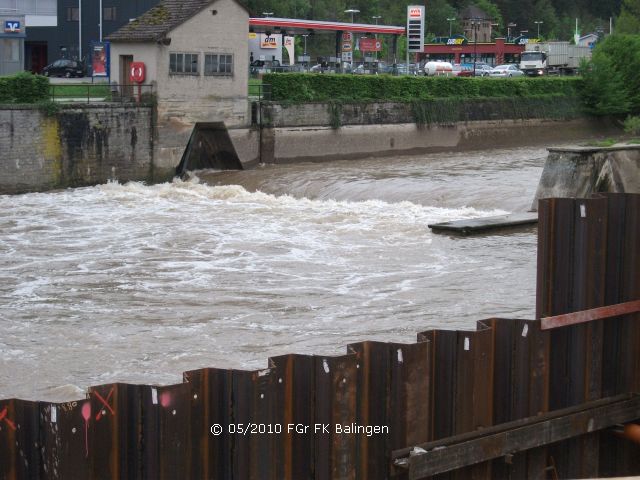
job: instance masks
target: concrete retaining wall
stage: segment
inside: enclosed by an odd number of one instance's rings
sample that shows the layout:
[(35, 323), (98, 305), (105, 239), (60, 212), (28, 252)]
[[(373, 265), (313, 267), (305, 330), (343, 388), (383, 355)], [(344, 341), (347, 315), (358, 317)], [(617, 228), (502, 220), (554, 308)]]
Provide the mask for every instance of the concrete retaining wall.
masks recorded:
[(549, 152), (532, 207), (535, 211), (539, 199), (554, 197), (585, 198), (596, 192), (625, 193), (640, 193), (640, 145), (625, 145), (621, 146), (595, 148), (591, 147), (561, 148), (551, 148)]
[(265, 163), (288, 163), (300, 161), (314, 161), (435, 152), (498, 148), (559, 143), (581, 140), (591, 137), (619, 133), (619, 128), (606, 122), (583, 118), (565, 121), (555, 120), (512, 120), (467, 122), (448, 125), (420, 126), (414, 124), (352, 125), (334, 129), (330, 127), (289, 127), (265, 129), (261, 133), (262, 141), (261, 161)]
[(113, 179), (124, 182), (134, 180), (151, 182), (171, 178), (174, 172), (169, 169), (159, 170), (153, 166), (153, 108), (149, 106), (121, 106), (115, 105), (87, 105), (62, 108), (57, 114), (49, 116), (33, 106), (4, 108), (0, 114), (0, 194), (30, 192), (103, 183)]
[[(97, 105), (64, 106), (56, 115), (48, 116), (34, 107), (8, 107), (0, 111), (0, 194), (28, 192), (97, 184), (111, 180), (157, 182), (170, 180), (174, 175), (195, 124), (206, 119), (199, 119), (192, 116), (159, 121), (152, 106), (103, 104)], [(386, 103), (341, 106), (340, 113), (344, 127), (331, 128), (332, 115), (329, 104), (311, 104), (294, 107), (270, 104), (271, 124), (266, 128), (233, 128), (228, 132), (241, 162), (245, 168), (261, 163), (279, 163), (357, 158), (443, 151), (466, 150), (560, 143), (620, 133), (618, 127), (603, 121), (581, 118), (562, 120), (521, 119), (464, 121), (417, 126), (410, 117), (415, 114), (409, 104)], [(479, 115), (490, 116), (496, 112), (481, 109)]]

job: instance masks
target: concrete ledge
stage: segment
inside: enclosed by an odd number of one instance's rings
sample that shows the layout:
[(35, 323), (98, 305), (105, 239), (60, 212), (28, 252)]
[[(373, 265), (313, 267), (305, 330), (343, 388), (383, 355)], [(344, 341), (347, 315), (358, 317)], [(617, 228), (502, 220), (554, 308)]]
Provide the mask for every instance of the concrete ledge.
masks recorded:
[(427, 226), (437, 233), (455, 233), (463, 235), (468, 235), (476, 233), (483, 233), (494, 230), (534, 225), (538, 223), (538, 213), (526, 212), (528, 213), (519, 213), (499, 216), (470, 219), (432, 224)]

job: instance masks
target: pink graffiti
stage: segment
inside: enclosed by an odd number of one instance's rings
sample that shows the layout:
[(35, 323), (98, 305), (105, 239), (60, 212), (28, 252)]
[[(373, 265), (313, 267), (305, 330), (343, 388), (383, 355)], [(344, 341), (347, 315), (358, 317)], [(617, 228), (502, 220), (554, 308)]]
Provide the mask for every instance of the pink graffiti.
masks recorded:
[(161, 406), (166, 408), (170, 406), (171, 402), (171, 396), (169, 392), (163, 392), (160, 396), (160, 402)]
[(89, 401), (88, 401), (83, 404), (81, 412), (82, 416), (85, 421), (85, 456), (87, 459), (89, 455), (88, 438), (88, 430), (89, 420), (91, 416), (91, 405)]

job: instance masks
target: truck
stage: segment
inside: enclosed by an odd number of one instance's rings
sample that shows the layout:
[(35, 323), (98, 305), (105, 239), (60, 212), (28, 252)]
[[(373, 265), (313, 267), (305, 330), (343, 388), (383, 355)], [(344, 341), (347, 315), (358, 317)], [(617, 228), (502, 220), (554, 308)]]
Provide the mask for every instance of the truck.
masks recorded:
[(591, 51), (590, 47), (573, 45), (565, 41), (557, 41), (553, 42), (530, 43), (526, 45), (525, 51), (521, 55), (521, 60), (519, 66), (520, 70), (529, 76), (536, 76), (552, 74), (569, 75), (576, 74), (579, 68), (581, 59), (591, 59)]

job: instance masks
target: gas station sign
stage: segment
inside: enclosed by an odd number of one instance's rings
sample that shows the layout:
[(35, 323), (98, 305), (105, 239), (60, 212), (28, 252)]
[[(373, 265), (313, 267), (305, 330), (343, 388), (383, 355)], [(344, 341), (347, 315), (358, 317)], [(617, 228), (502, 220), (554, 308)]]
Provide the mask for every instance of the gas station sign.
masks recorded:
[(424, 35), (425, 13), (425, 7), (420, 5), (416, 6), (410, 6), (407, 7), (407, 34), (408, 52), (416, 53), (417, 52), (422, 52), (424, 47)]
[(374, 38), (368, 38), (364, 37), (359, 39), (360, 50), (363, 52), (377, 52), (381, 51), (382, 47), (382, 41)]

